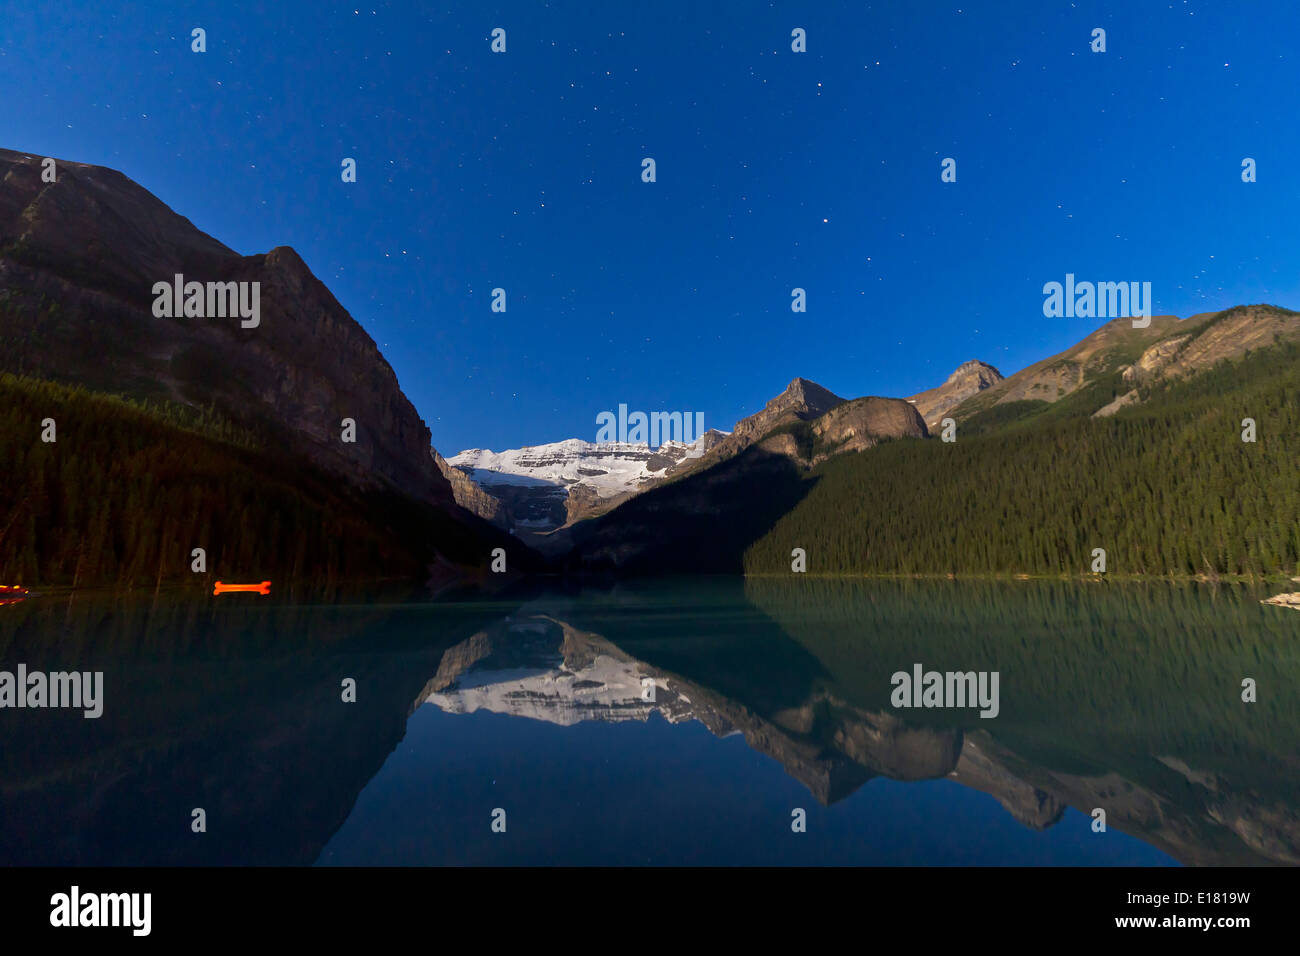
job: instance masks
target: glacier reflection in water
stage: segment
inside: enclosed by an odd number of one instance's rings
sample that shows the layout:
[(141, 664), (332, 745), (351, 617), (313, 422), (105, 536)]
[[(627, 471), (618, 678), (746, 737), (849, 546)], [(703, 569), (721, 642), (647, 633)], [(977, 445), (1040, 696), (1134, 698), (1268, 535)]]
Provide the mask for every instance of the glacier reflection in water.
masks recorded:
[[(515, 599), (271, 601), (220, 605), (194, 599), (42, 599), (0, 609), (0, 666), (105, 671), (105, 716), (89, 722), (56, 712), (7, 711), (0, 759), (0, 864), (1030, 864), (1293, 864), (1300, 860), (1296, 614), (1262, 606), (1248, 589), (1159, 585), (690, 579)], [(890, 675), (918, 661), (941, 670), (998, 670), (1002, 710), (992, 721), (968, 711), (898, 711), (890, 706)], [(1244, 675), (1258, 680), (1259, 703), (1242, 704), (1238, 688)], [(192, 808), (207, 810), (209, 834), (190, 833)], [(1107, 833), (1091, 831), (1093, 807), (1107, 809)], [(341, 701), (341, 681), (356, 680), (357, 703)], [(794, 810), (806, 812), (806, 833), (790, 829)], [(491, 830), (497, 808), (505, 810), (506, 832)]]

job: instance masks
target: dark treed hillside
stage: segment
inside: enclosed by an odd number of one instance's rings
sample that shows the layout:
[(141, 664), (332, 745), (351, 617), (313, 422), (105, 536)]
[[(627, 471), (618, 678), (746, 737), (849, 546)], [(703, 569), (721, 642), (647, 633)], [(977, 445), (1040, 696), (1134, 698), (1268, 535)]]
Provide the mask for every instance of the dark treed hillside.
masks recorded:
[[(1020, 402), (964, 424), (955, 443), (908, 439), (828, 462), (808, 474), (809, 493), (745, 554), (745, 572), (789, 574), (792, 548), (806, 549), (810, 574), (1076, 574), (1090, 571), (1092, 549), (1105, 548), (1110, 573), (1176, 575), (1295, 575), (1300, 566), (1300, 347), (1282, 343), (1219, 365), (1191, 379), (1156, 384), (1143, 391), (1144, 401), (1107, 418), (1092, 418), (1096, 394), (1055, 403)], [(1242, 442), (1242, 419), (1257, 421), (1258, 441)]]
[[(506, 546), (516, 569), (530, 566), (530, 553), (467, 512), (463, 519), (394, 491), (363, 490), (274, 448), (273, 444), (214, 415), (181, 406), (148, 406), (61, 385), (3, 374), (0, 387), (0, 583), (32, 587), (58, 585), (149, 585), (217, 580), (293, 580), (321, 584), (388, 577), (423, 580), (440, 557), (471, 572), (487, 568), (492, 546)], [(207, 575), (191, 572), (191, 549), (207, 549)], [(55, 419), (57, 442), (41, 442), (41, 421)]]

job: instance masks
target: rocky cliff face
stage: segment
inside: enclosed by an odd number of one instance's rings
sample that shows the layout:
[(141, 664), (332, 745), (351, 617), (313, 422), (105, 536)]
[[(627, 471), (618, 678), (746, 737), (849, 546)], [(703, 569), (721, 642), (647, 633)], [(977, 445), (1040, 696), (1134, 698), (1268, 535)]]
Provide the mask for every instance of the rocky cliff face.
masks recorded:
[(836, 406), (843, 404), (845, 400), (819, 385), (803, 378), (795, 378), (781, 393), (769, 400), (761, 411), (738, 422), (732, 434), (733, 439), (747, 443), (781, 425), (794, 420), (810, 420), (818, 417)]
[[(1056, 402), (1095, 382), (1106, 381), (1119, 371), (1120, 388), (1099, 398), (1093, 415), (1106, 416), (1140, 400), (1139, 386), (1163, 379), (1196, 374), (1226, 359), (1238, 359), (1250, 350), (1263, 348), (1285, 341), (1300, 341), (1300, 313), (1267, 305), (1238, 306), (1220, 313), (1204, 313), (1181, 319), (1171, 315), (1153, 316), (1148, 328), (1133, 328), (1131, 318), (1118, 318), (1105, 323), (1069, 349), (1042, 360), (1006, 378), (987, 384), (945, 410), (959, 421), (1002, 404), (1023, 401)], [(927, 410), (947, 385), (912, 397), (930, 425), (935, 424)], [(975, 363), (965, 363), (958, 372)]]
[(1009, 377), (958, 408), (956, 417), (960, 419), (971, 410), (1013, 401), (1036, 400), (1054, 402), (1071, 394), (1092, 380), (1118, 367), (1127, 355), (1134, 354), (1175, 331), (1181, 331), (1181, 324), (1175, 315), (1153, 316), (1148, 328), (1133, 328), (1131, 318), (1119, 318), (1111, 320), (1062, 353), (1046, 358)]
[(501, 500), (487, 493), (474, 483), (464, 471), (451, 465), (435, 450), (434, 459), (440, 473), (449, 481), (456, 503), (463, 508), (503, 529), (509, 530), (513, 523), (509, 510)]
[(1284, 341), (1300, 341), (1300, 313), (1268, 306), (1242, 306), (1209, 316), (1199, 316), (1185, 321), (1194, 326), (1187, 332), (1179, 331), (1164, 338), (1144, 350), (1135, 362), (1122, 370), (1121, 381), (1131, 388), (1094, 413), (1094, 417), (1104, 417), (1141, 400), (1140, 387), (1165, 379), (1189, 376), (1212, 367), (1220, 361), (1241, 358), (1247, 351), (1268, 347)]
[[(0, 149), (0, 338), (0, 368), (112, 392), (216, 408), (228, 417), (273, 435), (276, 443), (362, 485), (387, 484), (423, 501), (452, 506), (452, 488), (435, 465), (428, 429), (399, 387), (395, 374), (374, 343), (292, 249), (283, 246), (261, 255), (241, 256), (206, 234), (120, 172), (89, 165), (57, 160), (57, 182), (41, 182), (41, 157)], [(188, 282), (260, 282), (260, 324), (244, 329), (239, 317), (157, 318), (153, 311), (155, 282), (172, 282), (178, 273)], [(343, 442), (343, 419), (355, 421), (355, 442)]]
[(843, 404), (845, 400), (819, 385), (801, 377), (795, 379), (779, 394), (768, 401), (762, 410), (737, 422), (733, 431), (696, 460), (682, 463), (675, 473), (698, 472), (735, 456), (756, 443), (777, 428), (815, 419), (836, 406)]
[(1145, 350), (1136, 363), (1123, 370), (1122, 377), (1125, 382), (1133, 384), (1156, 377), (1171, 364), (1174, 358), (1191, 337), (1190, 332), (1170, 337)]
[(1267, 305), (1251, 305), (1231, 308), (1204, 319), (1185, 337), (1179, 336), (1180, 341), (1167, 343), (1172, 353), (1160, 360), (1157, 374), (1165, 378), (1190, 375), (1213, 366), (1222, 360), (1239, 358), (1248, 351), (1269, 347), (1280, 342), (1300, 340), (1300, 313)]
[(927, 426), (932, 428), (938, 425), (945, 413), (978, 393), (995, 385), (1003, 380), (1004, 376), (993, 366), (978, 360), (970, 360), (959, 365), (943, 384), (937, 387), (917, 394), (908, 399), (917, 409)]
[(815, 465), (837, 454), (863, 450), (878, 444), (881, 440), (906, 437), (923, 438), (928, 437), (927, 427), (918, 409), (905, 400), (875, 397), (865, 397), (838, 405), (812, 422), (812, 430), (821, 449), (813, 454), (809, 464)]

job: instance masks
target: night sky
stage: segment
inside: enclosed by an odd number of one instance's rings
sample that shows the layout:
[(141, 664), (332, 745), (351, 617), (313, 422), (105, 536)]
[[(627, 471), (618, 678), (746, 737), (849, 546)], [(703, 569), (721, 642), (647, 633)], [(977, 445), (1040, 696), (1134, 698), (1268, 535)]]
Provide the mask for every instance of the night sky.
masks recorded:
[[(1151, 281), (1155, 312), (1184, 316), (1259, 301), (1300, 308), (1300, 189), (1296, 177), (1300, 120), (1300, 6), (1292, 0), (1246, 4), (1186, 2), (796, 3), (329, 3), (282, 0), (259, 5), (221, 2), (0, 3), (0, 147), (118, 168), (220, 241), (247, 255), (291, 244), (378, 343), (445, 454), (596, 436), (595, 416), (605, 409), (704, 411), (706, 425), (726, 429), (801, 375), (846, 395), (905, 396), (937, 384), (963, 359), (982, 358), (1009, 374), (1080, 339), (1104, 320), (1043, 317), (1043, 284), (1073, 273), (1082, 281)], [(793, 287), (807, 289), (808, 313), (790, 312)], [(942, 158), (957, 159), (957, 183), (940, 182)], [(357, 183), (341, 182), (342, 158), (357, 159)], [(1258, 161), (1258, 182), (1241, 182), (1242, 158)], [(191, 28), (206, 29), (207, 53), (191, 52)], [(490, 311), (492, 288), (506, 289), (507, 313)], [(792, 29), (806, 29), (808, 53), (791, 52)], [(1107, 52), (1089, 50), (1093, 28), (1107, 30)], [(641, 182), (642, 158), (656, 160), (657, 183)], [(506, 53), (489, 49), (494, 27), (506, 29)]]

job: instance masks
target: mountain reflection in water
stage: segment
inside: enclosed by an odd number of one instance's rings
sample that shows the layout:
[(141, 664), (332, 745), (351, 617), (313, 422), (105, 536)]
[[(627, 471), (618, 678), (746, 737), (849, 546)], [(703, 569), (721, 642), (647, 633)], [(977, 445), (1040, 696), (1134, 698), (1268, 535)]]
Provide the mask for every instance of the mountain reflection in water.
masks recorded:
[[(282, 604), (217, 608), (201, 602), (28, 602), (0, 613), (0, 665), (105, 670), (106, 714), (96, 722), (49, 711), (0, 713), (0, 864), (818, 863), (991, 864), (1293, 864), (1299, 861), (1296, 616), (1265, 606), (1244, 589), (1134, 585), (696, 579), (503, 601)], [(1001, 713), (983, 721), (975, 710), (896, 711), (890, 704), (890, 675), (916, 662), (941, 670), (999, 670)], [(208, 834), (189, 832), (193, 807), (207, 810)], [(1258, 681), (1259, 702), (1240, 701), (1241, 678)], [(507, 833), (492, 833), (490, 813), (500, 807), (509, 815)], [(1090, 813), (1105, 808), (1108, 832), (1093, 833)], [(795, 807), (807, 812), (807, 833), (790, 831)], [(342, 703), (339, 685), (356, 680), (357, 703)]]

